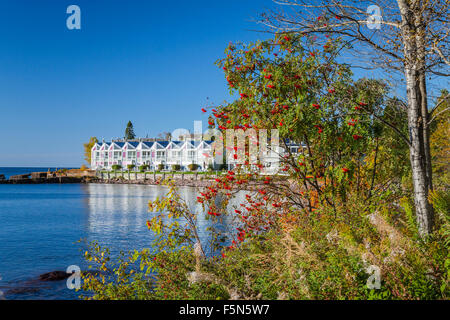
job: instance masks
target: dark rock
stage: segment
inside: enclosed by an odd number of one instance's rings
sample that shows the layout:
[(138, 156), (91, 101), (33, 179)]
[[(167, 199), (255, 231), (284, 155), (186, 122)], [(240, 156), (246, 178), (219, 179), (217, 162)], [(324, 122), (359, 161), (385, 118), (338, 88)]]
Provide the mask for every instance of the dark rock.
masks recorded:
[(47, 178), (47, 174), (49, 173), (46, 172), (32, 172), (31, 175), (32, 179)]
[[(72, 275), (72, 273), (68, 273), (64, 271), (54, 271), (39, 275), (39, 280), (42, 281), (59, 281), (64, 280), (68, 278)], [(88, 270), (86, 271), (81, 271), (82, 276), (83, 275), (91, 274), (93, 275), (97, 275), (101, 273), (100, 271), (94, 270)]]
[(12, 176), (11, 175), (9, 179), (12, 180), (18, 180), (29, 179), (31, 175), (32, 174), (23, 174), (19, 175), (16, 175)]
[(38, 278), (42, 281), (58, 281), (66, 279), (71, 276), (71, 274), (64, 271), (53, 271), (48, 273), (42, 274)]

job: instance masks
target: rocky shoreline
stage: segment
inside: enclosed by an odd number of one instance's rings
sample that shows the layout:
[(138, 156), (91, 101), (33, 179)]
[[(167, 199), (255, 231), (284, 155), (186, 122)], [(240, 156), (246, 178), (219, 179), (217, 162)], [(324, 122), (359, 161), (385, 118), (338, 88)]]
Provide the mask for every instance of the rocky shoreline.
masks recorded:
[(155, 185), (159, 185), (166, 179), (172, 179), (175, 185), (182, 186), (203, 187), (207, 186), (213, 181), (216, 176), (212, 177), (205, 177), (201, 175), (161, 174), (154, 175), (149, 173), (147, 178), (134, 176), (134, 175), (127, 178), (123, 177), (110, 177), (110, 178), (99, 176), (101, 177), (93, 176), (59, 176), (55, 177), (51, 176), (45, 177), (34, 177), (32, 173), (29, 175), (17, 176), (13, 178), (0, 180), (0, 184), (75, 184), (80, 183), (121, 184)]
[[(155, 179), (136, 180), (116, 179), (92, 179), (83, 183), (90, 183), (113, 184), (125, 184), (146, 185), (160, 185), (164, 179), (160, 179), (154, 180)], [(184, 180), (174, 178), (176, 179), (172, 179), (173, 183), (178, 186), (201, 187), (205, 187), (210, 185), (213, 179), (192, 180)], [(166, 178), (171, 178), (170, 176)]]
[[(201, 188), (210, 186), (220, 175), (220, 172), (206, 174), (204, 173), (198, 173), (152, 172), (143, 173), (133, 172), (97, 172), (88, 170), (80, 174), (80, 172), (71, 174), (39, 173), (35, 172), (28, 174), (17, 176), (13, 176), (8, 179), (1, 179), (0, 184), (81, 184), (95, 183), (102, 184), (124, 184), (147, 185), (160, 185), (164, 180), (169, 179), (177, 186), (199, 187)], [(248, 185), (246, 189), (253, 189), (263, 182), (255, 182)], [(234, 189), (238, 186), (231, 186)], [(280, 183), (281, 181), (275, 182)]]
[(34, 178), (14, 179), (0, 180), (0, 184), (65, 184), (84, 183), (86, 179), (84, 178), (86, 177), (53, 177), (49, 178)]

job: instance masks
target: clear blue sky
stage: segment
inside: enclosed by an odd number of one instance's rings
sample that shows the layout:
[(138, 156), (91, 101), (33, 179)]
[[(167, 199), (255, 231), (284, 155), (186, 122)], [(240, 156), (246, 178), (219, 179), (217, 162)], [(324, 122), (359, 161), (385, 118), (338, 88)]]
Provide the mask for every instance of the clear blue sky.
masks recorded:
[[(200, 110), (208, 101), (218, 103), (230, 98), (222, 71), (213, 63), (223, 56), (224, 49), (230, 41), (251, 41), (262, 38), (263, 34), (253, 31), (262, 28), (250, 20), (273, 5), (272, 0), (174, 0), (170, 1), (58, 0), (0, 0), (0, 133), (2, 143), (0, 150), (0, 166), (80, 166), (83, 162), (83, 144), (92, 136), (108, 139), (123, 136), (126, 122), (132, 120), (137, 136), (154, 136), (161, 132), (182, 128), (192, 129), (194, 120), (207, 120)], [(68, 30), (66, 26), (66, 7), (76, 3), (81, 9), (81, 30)]]

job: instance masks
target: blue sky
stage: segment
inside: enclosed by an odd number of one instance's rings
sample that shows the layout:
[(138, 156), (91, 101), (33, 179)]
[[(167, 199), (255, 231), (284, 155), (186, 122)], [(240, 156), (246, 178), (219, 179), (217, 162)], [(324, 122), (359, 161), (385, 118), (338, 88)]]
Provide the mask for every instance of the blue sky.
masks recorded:
[[(251, 20), (273, 4), (271, 0), (230, 0), (224, 1), (198, 0), (168, 1), (44, 0), (35, 1), (23, 0), (6, 1), (0, 0), (0, 134), (2, 141), (0, 152), (0, 166), (80, 166), (83, 162), (83, 144), (92, 136), (108, 139), (122, 136), (128, 119), (132, 121), (138, 136), (155, 136), (160, 132), (183, 128), (191, 129), (195, 120), (207, 120), (199, 109), (212, 101), (218, 103), (230, 98), (222, 71), (213, 63), (223, 56), (224, 49), (230, 41), (252, 41), (261, 38), (265, 35), (254, 31), (262, 28)], [(66, 7), (76, 3), (81, 9), (81, 30), (68, 30), (66, 26)]]

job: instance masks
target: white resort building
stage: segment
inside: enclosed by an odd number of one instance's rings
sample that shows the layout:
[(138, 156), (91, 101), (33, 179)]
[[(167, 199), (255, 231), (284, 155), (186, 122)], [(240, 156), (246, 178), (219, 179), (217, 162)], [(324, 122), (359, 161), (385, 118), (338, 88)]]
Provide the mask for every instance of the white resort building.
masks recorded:
[[(173, 165), (178, 165), (181, 171), (189, 171), (189, 165), (193, 164), (197, 165), (198, 170), (204, 171), (211, 167), (215, 170), (220, 168), (219, 164), (215, 163), (213, 145), (213, 141), (146, 141), (141, 139), (128, 141), (120, 140), (109, 142), (96, 143), (91, 150), (91, 169), (96, 170), (111, 170), (114, 165), (118, 165), (125, 169), (131, 164), (138, 168), (143, 165), (147, 165), (149, 171), (158, 170), (170, 170)], [(279, 168), (278, 164), (281, 156), (286, 154), (285, 148), (277, 147), (273, 149), (268, 148), (267, 152), (261, 162), (265, 169), (266, 173), (277, 173)], [(234, 157), (234, 152), (227, 152), (225, 147), (224, 149), (226, 162), (226, 168), (231, 169), (235, 167), (238, 162)], [(286, 145), (291, 154), (297, 154), (303, 152), (304, 145), (291, 142)]]
[(210, 164), (214, 166), (212, 154), (212, 141), (117, 141), (97, 143), (93, 146), (91, 156), (91, 168), (95, 170), (101, 169), (110, 170), (113, 165), (119, 165), (126, 169), (129, 164), (138, 167), (142, 165), (148, 165), (150, 170), (157, 170), (159, 165), (163, 165), (163, 169), (170, 169), (172, 165), (179, 165), (181, 170), (186, 170), (190, 164), (196, 164), (200, 170), (206, 170)]

